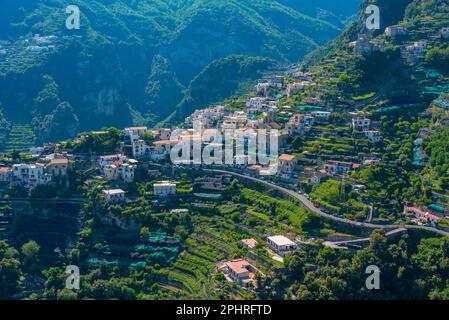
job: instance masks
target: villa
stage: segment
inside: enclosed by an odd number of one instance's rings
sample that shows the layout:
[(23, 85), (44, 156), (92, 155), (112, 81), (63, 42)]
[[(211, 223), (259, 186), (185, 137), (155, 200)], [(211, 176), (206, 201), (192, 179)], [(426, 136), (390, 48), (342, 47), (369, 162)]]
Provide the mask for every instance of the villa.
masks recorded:
[(258, 271), (256, 267), (255, 267), (247, 261), (243, 259), (237, 259), (217, 264), (217, 269), (222, 272), (227, 276), (229, 280), (232, 280), (237, 282), (243, 287), (247, 288), (255, 286), (255, 276)]
[(282, 257), (285, 257), (289, 255), (295, 250), (297, 249), (297, 244), (286, 237), (281, 235), (276, 235), (278, 236), (272, 236), (267, 238), (267, 242), (269, 247), (279, 255)]

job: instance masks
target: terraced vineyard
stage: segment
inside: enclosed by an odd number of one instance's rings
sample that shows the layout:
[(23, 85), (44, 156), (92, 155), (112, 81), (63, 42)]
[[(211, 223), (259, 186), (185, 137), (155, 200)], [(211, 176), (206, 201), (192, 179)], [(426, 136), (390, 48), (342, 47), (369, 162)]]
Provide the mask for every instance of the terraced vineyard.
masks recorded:
[(31, 126), (27, 125), (21, 125), (17, 124), (12, 126), (11, 130), (7, 138), (6, 150), (7, 152), (18, 151), (22, 151), (27, 149), (33, 146), (35, 138)]

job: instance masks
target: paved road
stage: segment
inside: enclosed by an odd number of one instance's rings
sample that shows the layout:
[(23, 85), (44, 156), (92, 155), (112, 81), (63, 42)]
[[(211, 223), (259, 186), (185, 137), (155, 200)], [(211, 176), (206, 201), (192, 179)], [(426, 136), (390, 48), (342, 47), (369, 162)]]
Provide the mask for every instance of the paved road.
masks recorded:
[(205, 169), (205, 171), (208, 171), (225, 174), (229, 174), (235, 176), (254, 181), (264, 185), (278, 190), (302, 202), (304, 206), (316, 214), (324, 218), (332, 220), (339, 223), (357, 227), (365, 228), (370, 229), (382, 229), (386, 230), (402, 228), (409, 229), (423, 230), (435, 233), (444, 236), (449, 236), (449, 232), (430, 227), (414, 225), (381, 225), (370, 223), (359, 222), (339, 217), (334, 216), (326, 213), (315, 207), (313, 203), (304, 196), (296, 192), (255, 177), (248, 176), (230, 171), (221, 170), (215, 169)]

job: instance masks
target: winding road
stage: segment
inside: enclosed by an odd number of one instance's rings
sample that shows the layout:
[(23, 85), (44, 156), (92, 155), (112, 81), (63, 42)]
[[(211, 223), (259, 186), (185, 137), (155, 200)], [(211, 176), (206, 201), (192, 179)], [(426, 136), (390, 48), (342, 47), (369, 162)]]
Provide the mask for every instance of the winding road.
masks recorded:
[(250, 180), (264, 185), (268, 187), (273, 188), (298, 200), (306, 207), (311, 211), (316, 214), (322, 217), (339, 223), (357, 227), (371, 229), (382, 229), (386, 230), (402, 228), (410, 230), (412, 229), (417, 230), (421, 230), (430, 232), (449, 237), (449, 232), (444, 231), (436, 228), (424, 226), (412, 225), (404, 225), (406, 224), (398, 225), (381, 225), (370, 223), (359, 222), (331, 215), (326, 213), (315, 207), (313, 203), (304, 196), (296, 192), (274, 184), (261, 179), (229, 171), (214, 169), (203, 169), (206, 171), (232, 175), (238, 177)]

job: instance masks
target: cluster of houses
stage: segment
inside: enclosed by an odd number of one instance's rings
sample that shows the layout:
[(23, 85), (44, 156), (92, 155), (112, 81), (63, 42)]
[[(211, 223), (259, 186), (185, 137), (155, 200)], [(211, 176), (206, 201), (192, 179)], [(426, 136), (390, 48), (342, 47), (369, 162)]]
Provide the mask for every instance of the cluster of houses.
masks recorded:
[(354, 133), (363, 133), (366, 138), (371, 142), (374, 143), (378, 143), (382, 141), (382, 135), (381, 131), (377, 130), (371, 130), (371, 121), (369, 118), (363, 117), (354, 117), (356, 118), (352, 118), (352, 126)]
[[(400, 25), (393, 25), (386, 28), (384, 32), (388, 40), (395, 42), (401, 40), (401, 50), (403, 58), (407, 60), (411, 64), (415, 64), (421, 61), (426, 55), (429, 45), (429, 41), (425, 40), (420, 40), (411, 42), (407, 42), (409, 35), (408, 29)], [(355, 54), (360, 55), (368, 54), (381, 49), (386, 45), (388, 41), (378, 42), (374, 42), (370, 39), (370, 35), (365, 34), (361, 34), (356, 41), (350, 42), (349, 45), (353, 49)], [(439, 33), (429, 38), (435, 41), (449, 41), (449, 27), (444, 27), (438, 32)]]
[(423, 208), (407, 204), (403, 206), (404, 208), (403, 214), (407, 217), (411, 217), (412, 221), (419, 225), (429, 225), (434, 226), (440, 222), (445, 217), (444, 213), (444, 208), (436, 205), (431, 205), (434, 206), (427, 209), (423, 209)]
[(44, 36), (39, 35), (41, 34), (36, 34), (30, 39), (26, 39), (25, 42), (27, 45), (28, 43), (27, 50), (34, 53), (38, 53), (50, 50), (51, 49), (55, 48), (55, 43), (57, 39), (58, 41), (58, 37), (54, 35)]
[(130, 159), (126, 156), (122, 154), (117, 154), (111, 155), (100, 156), (99, 162), (99, 166), (106, 180), (111, 181), (116, 181), (120, 180), (126, 183), (130, 183), (134, 181), (134, 176), (138, 161), (133, 159)]
[(0, 183), (21, 186), (29, 190), (41, 185), (49, 184), (59, 178), (67, 176), (70, 169), (70, 162), (66, 155), (58, 154), (53, 154), (39, 160), (39, 162), (33, 163), (22, 163), (14, 164), (10, 167), (0, 167)]
[[(245, 259), (241, 258), (238, 259), (217, 263), (217, 270), (221, 272), (226, 276), (227, 280), (237, 282), (242, 288), (253, 288), (257, 287), (256, 278), (256, 274), (264, 275), (252, 264)], [(272, 252), (281, 257), (286, 257), (292, 254), (298, 247), (297, 243), (296, 243), (284, 236), (280, 235), (267, 237), (267, 246)], [(257, 246), (258, 242), (254, 239), (241, 239), (241, 244), (249, 250), (253, 250)]]

